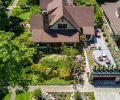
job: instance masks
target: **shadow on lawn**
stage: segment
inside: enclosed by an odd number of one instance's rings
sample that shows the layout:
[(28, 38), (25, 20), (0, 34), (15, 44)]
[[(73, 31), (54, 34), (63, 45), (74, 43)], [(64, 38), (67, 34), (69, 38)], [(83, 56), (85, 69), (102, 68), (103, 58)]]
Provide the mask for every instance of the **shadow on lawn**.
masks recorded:
[(0, 91), (0, 100), (4, 100), (3, 99), (9, 92), (7, 88), (2, 88)]

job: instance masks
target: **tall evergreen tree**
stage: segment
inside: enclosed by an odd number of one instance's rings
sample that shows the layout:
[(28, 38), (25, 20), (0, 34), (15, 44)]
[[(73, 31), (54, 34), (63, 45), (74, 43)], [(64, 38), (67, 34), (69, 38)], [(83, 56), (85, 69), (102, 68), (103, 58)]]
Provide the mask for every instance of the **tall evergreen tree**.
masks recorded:
[(8, 3), (9, 0), (0, 0), (0, 30), (7, 30), (8, 25), (8, 21), (7, 10), (6, 10)]

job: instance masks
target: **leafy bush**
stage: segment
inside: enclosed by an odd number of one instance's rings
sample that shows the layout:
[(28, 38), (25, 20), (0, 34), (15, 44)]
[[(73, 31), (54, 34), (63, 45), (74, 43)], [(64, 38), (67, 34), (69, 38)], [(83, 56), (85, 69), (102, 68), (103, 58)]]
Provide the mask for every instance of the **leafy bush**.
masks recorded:
[(17, 7), (13, 10), (12, 15), (13, 16), (19, 16), (20, 14), (25, 13), (29, 11), (29, 9), (22, 9), (19, 7)]
[(59, 73), (59, 77), (65, 79), (69, 79), (69, 78), (71, 74), (71, 69), (63, 67), (58, 69), (60, 70), (58, 71)]
[(109, 41), (108, 38), (105, 38), (105, 41), (108, 42)]
[(64, 66), (64, 61), (66, 57), (67, 56), (59, 55), (48, 55), (50, 56), (46, 56), (42, 58), (41, 57), (40, 64), (43, 66), (55, 68), (59, 68), (58, 67)]
[(31, 6), (30, 8), (30, 12), (33, 14), (40, 14), (41, 12), (40, 8), (38, 7), (40, 6)]
[(103, 36), (106, 37), (106, 33), (103, 33)]
[(111, 47), (111, 43), (108, 43), (108, 47)]
[(72, 47), (62, 46), (61, 49), (62, 54), (69, 56), (74, 57), (79, 54), (79, 51), (76, 49)]
[(17, 89), (16, 92), (17, 95), (23, 93), (25, 91)]
[(38, 100), (39, 100), (39, 99), (42, 95), (42, 91), (40, 89), (36, 89), (32, 94), (32, 97)]
[(78, 90), (76, 93), (75, 91), (75, 100), (80, 100), (81, 94)]
[(97, 27), (102, 28), (103, 24), (103, 19), (102, 19), (103, 17), (103, 13), (99, 5), (96, 3), (95, 8), (95, 22)]
[(95, 97), (93, 92), (88, 92), (88, 94), (89, 100), (95, 100)]

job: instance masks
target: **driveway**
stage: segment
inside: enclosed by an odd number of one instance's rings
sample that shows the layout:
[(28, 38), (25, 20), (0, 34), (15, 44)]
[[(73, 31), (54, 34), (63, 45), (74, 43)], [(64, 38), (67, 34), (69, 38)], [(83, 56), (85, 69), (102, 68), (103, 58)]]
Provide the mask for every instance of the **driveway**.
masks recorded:
[(119, 93), (111, 92), (106, 92), (108, 93), (104, 92), (96, 92), (94, 93), (96, 100), (120, 100), (120, 94)]

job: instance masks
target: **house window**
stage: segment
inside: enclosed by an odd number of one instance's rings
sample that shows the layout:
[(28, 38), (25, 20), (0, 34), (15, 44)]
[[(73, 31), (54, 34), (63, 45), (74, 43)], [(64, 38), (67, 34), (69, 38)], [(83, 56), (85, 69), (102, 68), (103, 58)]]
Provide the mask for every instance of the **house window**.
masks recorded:
[(61, 29), (66, 29), (67, 28), (67, 24), (58, 24), (58, 28)]

